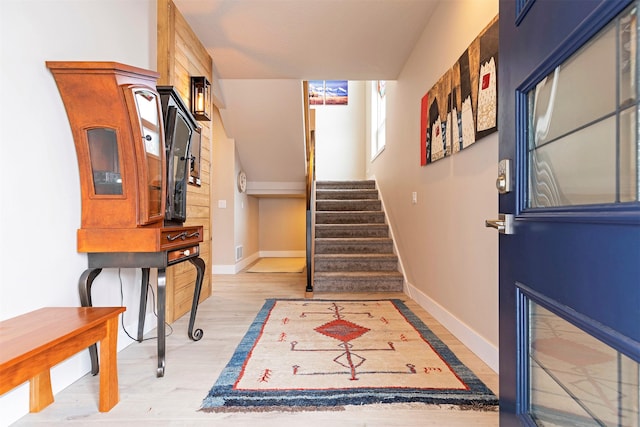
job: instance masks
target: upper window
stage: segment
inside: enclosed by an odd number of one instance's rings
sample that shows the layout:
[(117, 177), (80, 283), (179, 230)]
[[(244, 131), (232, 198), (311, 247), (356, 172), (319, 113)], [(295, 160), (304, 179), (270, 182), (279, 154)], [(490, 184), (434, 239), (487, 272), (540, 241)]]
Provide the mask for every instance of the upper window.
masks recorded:
[(372, 125), (371, 140), (371, 159), (373, 159), (379, 155), (383, 150), (385, 146), (386, 122), (386, 100), (385, 81), (374, 81), (372, 85), (371, 104), (371, 121)]

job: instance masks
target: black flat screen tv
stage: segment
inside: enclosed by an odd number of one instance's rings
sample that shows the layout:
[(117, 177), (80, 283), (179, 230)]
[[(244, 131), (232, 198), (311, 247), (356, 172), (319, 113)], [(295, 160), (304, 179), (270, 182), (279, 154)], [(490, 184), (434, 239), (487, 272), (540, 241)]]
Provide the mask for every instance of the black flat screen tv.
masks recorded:
[(165, 217), (165, 225), (180, 225), (186, 221), (187, 209), (187, 187), (189, 180), (192, 158), (190, 151), (192, 138), (197, 138), (198, 123), (189, 111), (174, 86), (158, 86), (157, 89), (160, 95), (162, 108), (165, 134), (165, 147), (167, 171), (167, 187)]

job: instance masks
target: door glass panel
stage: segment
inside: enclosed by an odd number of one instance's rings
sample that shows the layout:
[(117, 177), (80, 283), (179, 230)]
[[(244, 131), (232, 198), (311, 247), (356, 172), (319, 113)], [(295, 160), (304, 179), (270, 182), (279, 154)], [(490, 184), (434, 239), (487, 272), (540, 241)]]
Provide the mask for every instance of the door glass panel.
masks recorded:
[(118, 143), (116, 133), (113, 129), (105, 128), (96, 128), (87, 130), (87, 136), (94, 188), (95, 195), (122, 195), (123, 191), (122, 178), (120, 170), (118, 147)]
[(640, 397), (640, 369), (638, 363), (529, 299), (529, 344), (528, 353), (529, 375), (529, 413), (539, 426), (602, 426), (639, 427), (640, 417), (638, 405)]
[(629, 8), (578, 51), (537, 84), (528, 94), (528, 194), (527, 207), (532, 208), (626, 202), (638, 201), (638, 173), (639, 151), (637, 121), (637, 93), (638, 73), (636, 69), (636, 50), (637, 29), (636, 8)]

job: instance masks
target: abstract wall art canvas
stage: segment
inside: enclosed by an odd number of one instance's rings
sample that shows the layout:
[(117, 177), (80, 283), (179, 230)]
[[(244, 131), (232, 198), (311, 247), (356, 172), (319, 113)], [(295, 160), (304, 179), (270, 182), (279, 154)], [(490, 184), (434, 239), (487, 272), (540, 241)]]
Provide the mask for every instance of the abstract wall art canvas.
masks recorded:
[[(465, 149), (481, 139), (497, 130), (497, 107), (498, 31), (498, 17), (496, 16), (462, 54), (457, 61), (422, 98), (421, 107), (421, 165), (428, 164)], [(440, 132), (441, 137), (435, 133)]]

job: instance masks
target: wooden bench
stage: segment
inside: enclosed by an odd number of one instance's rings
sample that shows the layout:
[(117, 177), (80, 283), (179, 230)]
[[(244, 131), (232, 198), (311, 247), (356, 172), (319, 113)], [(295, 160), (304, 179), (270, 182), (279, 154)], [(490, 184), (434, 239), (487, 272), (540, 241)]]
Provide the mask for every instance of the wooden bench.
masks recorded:
[(0, 322), (0, 395), (27, 381), (30, 381), (30, 412), (38, 412), (53, 402), (50, 374), (50, 368), (91, 345), (100, 342), (100, 377), (99, 412), (108, 412), (119, 400), (117, 369), (117, 347), (118, 315), (125, 311), (125, 307), (52, 307), (41, 309)]

